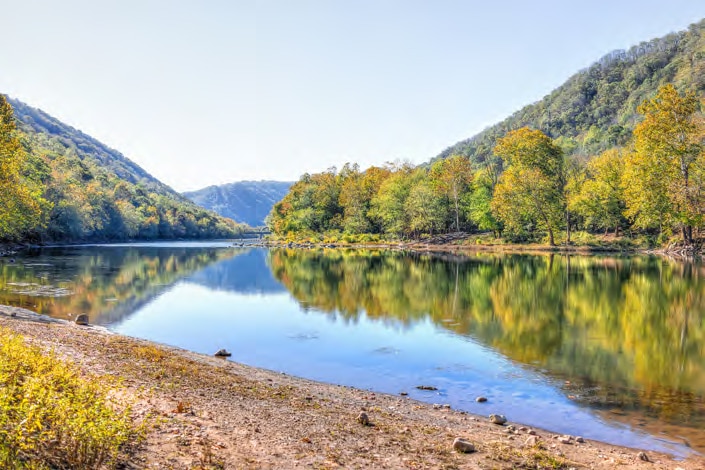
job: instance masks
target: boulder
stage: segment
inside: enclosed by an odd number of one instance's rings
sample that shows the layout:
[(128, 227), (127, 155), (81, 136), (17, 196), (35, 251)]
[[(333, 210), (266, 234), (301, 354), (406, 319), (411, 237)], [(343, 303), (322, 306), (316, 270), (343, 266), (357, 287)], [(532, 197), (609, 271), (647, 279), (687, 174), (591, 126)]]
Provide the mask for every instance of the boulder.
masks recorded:
[(465, 453), (471, 453), (476, 451), (475, 447), (472, 443), (465, 439), (461, 438), (456, 438), (453, 442), (453, 449), (458, 452)]

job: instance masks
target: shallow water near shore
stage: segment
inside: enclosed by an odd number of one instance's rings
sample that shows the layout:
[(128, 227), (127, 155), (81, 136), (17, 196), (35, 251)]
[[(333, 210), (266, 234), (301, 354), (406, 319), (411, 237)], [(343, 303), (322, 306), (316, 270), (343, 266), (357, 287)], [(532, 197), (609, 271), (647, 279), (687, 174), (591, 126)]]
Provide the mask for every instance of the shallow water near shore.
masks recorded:
[[(480, 254), (465, 258), (367, 250), (232, 249), (228, 243), (171, 243), (50, 248), (18, 255), (14, 263), (0, 257), (0, 302), (66, 319), (87, 312), (93, 322), (122, 333), (209, 354), (224, 347), (233, 353), (232, 360), (307, 378), (395, 394), (406, 391), (412, 398), (481, 414), (503, 413), (512, 421), (627, 446), (669, 451), (678, 455), (705, 451), (705, 336), (704, 266), (649, 257), (541, 256)], [(436, 387), (435, 391), (417, 390), (418, 384)], [(477, 395), (489, 398), (487, 403), (474, 402)]]

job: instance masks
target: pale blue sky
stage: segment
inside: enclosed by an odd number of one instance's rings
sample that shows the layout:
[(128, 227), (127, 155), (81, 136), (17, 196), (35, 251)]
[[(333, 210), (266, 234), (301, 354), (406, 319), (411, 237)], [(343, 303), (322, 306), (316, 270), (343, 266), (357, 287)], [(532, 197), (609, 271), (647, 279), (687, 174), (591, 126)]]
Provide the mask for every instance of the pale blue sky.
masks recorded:
[(0, 0), (2, 36), (0, 43), (0, 91), (42, 109), (112, 146), (179, 191), (246, 179), (296, 180), (303, 172), (316, 172), (354, 160), (364, 167), (400, 158), (419, 163), (541, 97), (607, 52), (682, 29), (705, 16), (705, 2), (698, 0), (612, 0), (608, 1), (524, 0), (259, 0), (239, 1), (115, 0)]

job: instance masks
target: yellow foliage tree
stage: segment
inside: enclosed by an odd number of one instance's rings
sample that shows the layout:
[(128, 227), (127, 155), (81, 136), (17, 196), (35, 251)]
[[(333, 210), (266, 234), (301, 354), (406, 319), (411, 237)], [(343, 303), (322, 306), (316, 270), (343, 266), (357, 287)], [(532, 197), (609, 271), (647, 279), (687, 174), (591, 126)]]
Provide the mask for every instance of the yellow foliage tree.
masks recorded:
[(41, 192), (22, 177), (22, 170), (27, 156), (17, 136), (12, 107), (4, 96), (0, 94), (0, 239), (13, 240), (21, 238), (30, 230), (38, 226), (41, 221)]
[(633, 220), (635, 226), (643, 228), (655, 227), (673, 227), (680, 230), (684, 243), (689, 244), (693, 241), (692, 226), (702, 224), (705, 207), (705, 161), (702, 142), (704, 128), (702, 119), (698, 112), (701, 103), (692, 91), (681, 95), (671, 84), (661, 87), (654, 99), (645, 101), (637, 110), (644, 115), (644, 120), (636, 126), (634, 133), (634, 152), (629, 156), (622, 181), (627, 205), (625, 214)]

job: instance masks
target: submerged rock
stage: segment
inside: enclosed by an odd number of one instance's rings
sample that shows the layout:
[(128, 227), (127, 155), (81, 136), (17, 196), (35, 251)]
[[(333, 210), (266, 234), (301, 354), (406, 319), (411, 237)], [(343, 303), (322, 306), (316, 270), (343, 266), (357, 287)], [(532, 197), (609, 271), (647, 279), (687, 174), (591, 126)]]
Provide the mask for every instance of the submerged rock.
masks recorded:
[(89, 323), (89, 318), (87, 314), (80, 314), (75, 318), (75, 323), (78, 325), (88, 325)]
[(416, 388), (420, 390), (433, 391), (439, 390), (438, 389), (438, 388), (434, 386), (424, 385), (420, 385), (416, 387)]
[(471, 453), (476, 451), (475, 447), (472, 443), (465, 439), (461, 438), (456, 438), (453, 442), (453, 449), (459, 452), (464, 453)]
[(483, 396), (478, 396), (475, 401), (479, 403), (482, 403), (487, 402), (487, 398)]

